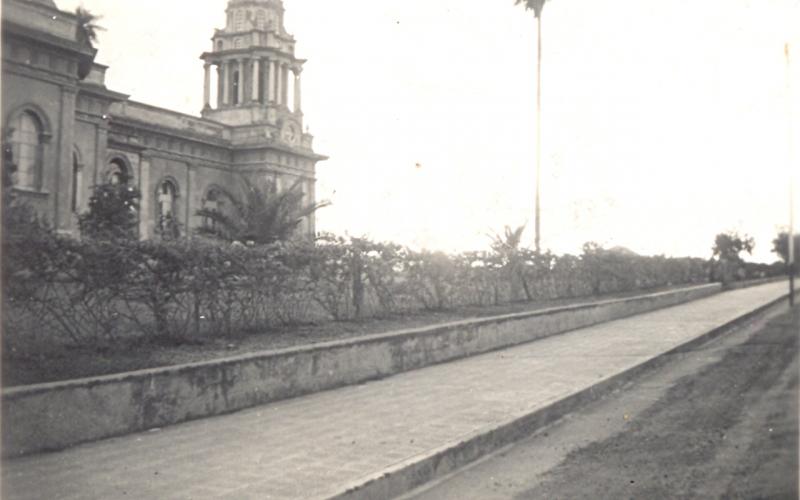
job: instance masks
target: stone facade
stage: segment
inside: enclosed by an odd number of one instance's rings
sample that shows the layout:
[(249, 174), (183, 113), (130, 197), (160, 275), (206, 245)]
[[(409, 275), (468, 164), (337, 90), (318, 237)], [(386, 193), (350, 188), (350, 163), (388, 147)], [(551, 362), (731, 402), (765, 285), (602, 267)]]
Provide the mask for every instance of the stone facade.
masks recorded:
[[(294, 56), (295, 40), (283, 27), (284, 10), (281, 0), (229, 0), (226, 28), (214, 32), (211, 50), (201, 55), (205, 65), (204, 104), (201, 118), (131, 101), (127, 95), (107, 89), (105, 82), (106, 67), (94, 62), (96, 51), (87, 41), (74, 14), (58, 10), (53, 0), (2, 0), (2, 111), (4, 137), (12, 144), (17, 171), (14, 176), (14, 189), (18, 197), (34, 206), (60, 233), (77, 234), (77, 215), (85, 211), (92, 186), (107, 181), (129, 183), (140, 188), (140, 237), (152, 238), (168, 214), (187, 236), (204, 221), (193, 214), (202, 207), (223, 209), (225, 192), (236, 192), (241, 186), (240, 175), (269, 181), (281, 190), (299, 181), (309, 203), (315, 201), (315, 171), (317, 162), (326, 158), (313, 152), (313, 137), (303, 130), (300, 77), (304, 61)], [(314, 217), (304, 223), (303, 231), (314, 234)]]

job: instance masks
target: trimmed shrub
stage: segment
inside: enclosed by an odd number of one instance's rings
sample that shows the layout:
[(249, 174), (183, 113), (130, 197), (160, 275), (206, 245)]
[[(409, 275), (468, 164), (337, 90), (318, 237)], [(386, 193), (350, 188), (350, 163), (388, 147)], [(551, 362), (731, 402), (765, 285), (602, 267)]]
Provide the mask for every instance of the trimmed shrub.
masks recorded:
[[(581, 256), (541, 254), (522, 248), (489, 252), (468, 252), (452, 255), (439, 252), (415, 251), (390, 243), (382, 243), (363, 238), (347, 238), (326, 234), (315, 242), (295, 241), (250, 246), (202, 239), (140, 242), (124, 238), (80, 241), (59, 236), (21, 215), (18, 225), (25, 230), (7, 232), (4, 238), (4, 324), (7, 339), (38, 336), (79, 345), (106, 343), (130, 336), (177, 343), (196, 336), (226, 336), (269, 330), (279, 326), (390, 315), (424, 310), (437, 311), (455, 307), (496, 305), (518, 301), (538, 301), (641, 290), (669, 285), (707, 282), (709, 272), (707, 260), (646, 257), (604, 249), (588, 243)], [(748, 274), (760, 275), (769, 269), (754, 266)]]

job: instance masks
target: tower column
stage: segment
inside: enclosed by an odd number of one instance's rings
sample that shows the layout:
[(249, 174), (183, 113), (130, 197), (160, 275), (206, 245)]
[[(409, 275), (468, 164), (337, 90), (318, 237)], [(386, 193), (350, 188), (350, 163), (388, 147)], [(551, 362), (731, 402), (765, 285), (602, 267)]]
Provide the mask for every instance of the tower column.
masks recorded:
[(268, 88), (268, 84), (269, 64), (267, 59), (260, 58), (259, 89), (259, 99), (262, 104), (267, 104), (269, 101)]
[(210, 109), (210, 94), (211, 74), (210, 69), (211, 65), (209, 63), (205, 63), (204, 66), (204, 109)]
[(252, 68), (251, 63), (251, 59), (247, 58), (243, 60), (242, 72), (240, 76), (240, 84), (242, 87), (243, 97), (240, 101), (240, 104), (246, 104), (251, 102), (252, 91), (251, 88), (252, 81), (251, 72)]
[(282, 76), (282, 91), (281, 100), (283, 105), (288, 106), (288, 86), (289, 82), (288, 75), (288, 65), (282, 65), (281, 78)]
[(302, 72), (301, 68), (295, 68), (294, 73), (294, 113), (301, 113), (301, 73)]
[(283, 103), (281, 99), (283, 95), (282, 84), (283, 77), (282, 76), (282, 65), (276, 61), (275, 68), (276, 69), (275, 74), (276, 90), (274, 99), (275, 103), (279, 105)]
[(222, 65), (224, 85), (223, 94), (223, 104), (227, 106), (231, 104), (231, 88), (232, 84), (231, 79), (231, 72), (230, 61), (226, 62), (223, 62)]
[(238, 82), (237, 95), (239, 104), (242, 104), (244, 100), (244, 84), (245, 80), (244, 75), (244, 59), (239, 59), (238, 62), (239, 75)]
[(266, 77), (268, 83), (267, 102), (272, 104), (275, 100), (275, 61), (269, 58), (268, 63), (268, 73)]
[(260, 68), (259, 59), (255, 58), (252, 62), (252, 101), (259, 101), (260, 73)]
[(217, 63), (217, 107), (218, 109), (222, 107), (224, 102), (224, 75), (223, 67), (222, 63)]

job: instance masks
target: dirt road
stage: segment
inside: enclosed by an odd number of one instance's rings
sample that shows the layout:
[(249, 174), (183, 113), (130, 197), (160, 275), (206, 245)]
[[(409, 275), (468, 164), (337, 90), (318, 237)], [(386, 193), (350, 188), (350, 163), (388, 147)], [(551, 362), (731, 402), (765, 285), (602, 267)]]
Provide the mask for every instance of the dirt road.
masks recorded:
[(525, 499), (626, 498), (647, 499), (670, 498), (798, 498), (798, 339), (800, 335), (800, 306), (790, 313), (787, 305), (689, 353), (682, 354), (601, 401), (595, 403), (526, 439), (422, 490), (410, 493), (409, 499)]

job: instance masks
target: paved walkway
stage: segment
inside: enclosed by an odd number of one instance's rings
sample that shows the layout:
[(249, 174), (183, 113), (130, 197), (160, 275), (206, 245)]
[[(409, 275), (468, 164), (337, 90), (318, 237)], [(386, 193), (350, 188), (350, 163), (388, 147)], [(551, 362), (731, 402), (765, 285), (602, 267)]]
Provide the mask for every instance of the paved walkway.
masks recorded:
[(228, 415), (76, 447), (63, 452), (31, 456), (3, 463), (3, 499), (108, 499), (125, 498), (170, 499), (327, 498), (366, 477), (452, 443), (456, 443), (563, 398), (669, 350), (785, 294), (786, 284), (778, 283), (729, 292), (694, 302), (576, 331), (512, 348), (403, 374), (379, 381), (298, 398)]

